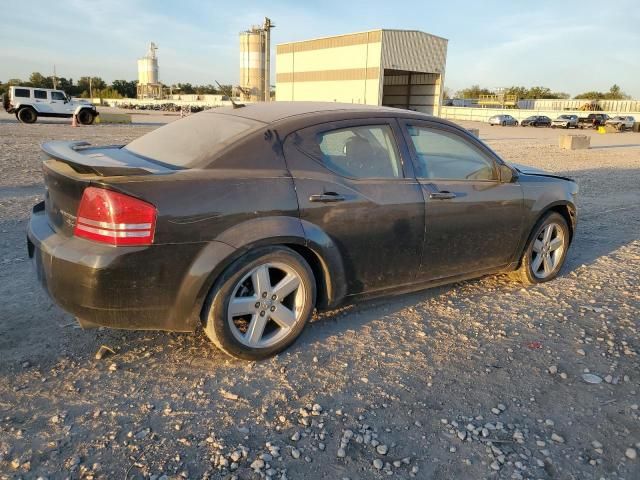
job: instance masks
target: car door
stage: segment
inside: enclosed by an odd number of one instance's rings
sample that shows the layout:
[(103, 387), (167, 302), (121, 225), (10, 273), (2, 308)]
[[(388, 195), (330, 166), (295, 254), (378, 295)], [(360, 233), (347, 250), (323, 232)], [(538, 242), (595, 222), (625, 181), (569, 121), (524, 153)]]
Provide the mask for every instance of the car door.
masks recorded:
[(48, 95), (49, 92), (47, 90), (33, 89), (33, 97), (34, 105), (37, 111), (44, 114), (51, 113), (51, 108), (50, 101)]
[(415, 174), (424, 191), (425, 200), (426, 230), (423, 258), (418, 278), (422, 280), (433, 280), (488, 270), (505, 265), (513, 261), (522, 234), (524, 211), (522, 188), (517, 181), (501, 182), (499, 161), (492, 152), (474, 137), (454, 127), (433, 122), (406, 119), (401, 121), (414, 163)]
[(287, 136), (284, 147), (287, 165), (292, 175), (298, 197), (301, 219), (314, 225), (326, 233), (339, 252), (345, 267), (347, 294), (365, 293), (413, 282), (419, 267), (423, 246), (425, 222), (424, 200), (421, 188), (413, 175), (412, 164), (397, 121), (392, 118), (346, 120), (320, 124), (300, 130)]
[(68, 106), (66, 97), (64, 93), (59, 91), (52, 91), (51, 94), (51, 105), (53, 113), (60, 114), (68, 114), (73, 113), (71, 108)]

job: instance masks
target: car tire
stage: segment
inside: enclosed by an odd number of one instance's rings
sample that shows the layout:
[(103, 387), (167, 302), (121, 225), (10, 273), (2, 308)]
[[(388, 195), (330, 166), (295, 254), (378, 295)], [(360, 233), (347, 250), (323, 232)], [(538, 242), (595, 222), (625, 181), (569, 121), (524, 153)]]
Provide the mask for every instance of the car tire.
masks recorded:
[(34, 108), (28, 107), (20, 108), (16, 114), (17, 119), (22, 123), (28, 124), (32, 124), (36, 122), (37, 118), (37, 113)]
[[(234, 262), (217, 280), (208, 297), (203, 312), (204, 331), (210, 340), (223, 352), (233, 357), (246, 360), (261, 360), (277, 354), (289, 347), (300, 334), (311, 317), (315, 306), (316, 294), (316, 284), (313, 272), (304, 258), (296, 252), (286, 247), (275, 246), (257, 249), (248, 253)], [(278, 284), (283, 295), (282, 299), (278, 294)], [(280, 281), (289, 278), (288, 282), (283, 285)], [(235, 298), (236, 307), (230, 307)], [(296, 288), (289, 292), (294, 284)]]
[(555, 127), (557, 126), (552, 124), (551, 127), (553, 129), (557, 128)]
[[(521, 258), (519, 268), (510, 274), (511, 278), (525, 284), (536, 284), (546, 282), (555, 278), (563, 266), (570, 243), (570, 234), (568, 225), (564, 217), (556, 212), (549, 212), (538, 221), (533, 229)], [(548, 238), (546, 238), (547, 232), (551, 232)]]
[(500, 124), (504, 127), (507, 125), (506, 121), (502, 121), (502, 124)]
[(517, 121), (515, 121), (514, 126), (518, 126), (519, 124), (519, 122)]
[(88, 109), (82, 109), (77, 113), (77, 118), (78, 122), (82, 125), (90, 125), (94, 123), (95, 117), (92, 111)]

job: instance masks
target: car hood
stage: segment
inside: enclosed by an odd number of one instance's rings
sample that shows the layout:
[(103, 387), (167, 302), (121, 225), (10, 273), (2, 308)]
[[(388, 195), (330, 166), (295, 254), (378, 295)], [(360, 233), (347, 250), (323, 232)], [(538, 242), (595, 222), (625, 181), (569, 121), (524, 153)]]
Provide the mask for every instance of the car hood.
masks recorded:
[(568, 177), (563, 176), (554, 174), (537, 168), (519, 164), (515, 163), (509, 163), (514, 168), (520, 173), (525, 175), (546, 177), (555, 178), (561, 179), (574, 182), (574, 180)]
[(566, 119), (556, 118), (558, 119), (554, 119), (553, 122), (564, 123), (570, 121), (570, 119)]

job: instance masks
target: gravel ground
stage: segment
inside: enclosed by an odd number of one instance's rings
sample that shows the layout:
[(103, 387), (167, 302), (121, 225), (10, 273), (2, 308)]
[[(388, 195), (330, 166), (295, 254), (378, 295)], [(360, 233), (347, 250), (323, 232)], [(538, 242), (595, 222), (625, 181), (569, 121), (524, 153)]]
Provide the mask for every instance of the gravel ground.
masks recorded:
[[(579, 227), (564, 270), (556, 281), (526, 289), (500, 275), (352, 306), (318, 316), (290, 350), (269, 361), (249, 363), (229, 359), (214, 348), (203, 335), (78, 329), (72, 318), (53, 305), (38, 286), (26, 254), (24, 233), (31, 206), (43, 196), (38, 145), (47, 139), (82, 139), (107, 144), (126, 142), (152, 129), (151, 125), (70, 127), (64, 121), (22, 126), (0, 114), (0, 478), (66, 478), (365, 479), (390, 478), (449, 479), (640, 479), (639, 342), (640, 282), (640, 133), (592, 135), (592, 150), (564, 152), (557, 147), (557, 130), (481, 127), (481, 136), (506, 159), (569, 175), (580, 183)], [(97, 361), (94, 354), (104, 344), (115, 352)]]

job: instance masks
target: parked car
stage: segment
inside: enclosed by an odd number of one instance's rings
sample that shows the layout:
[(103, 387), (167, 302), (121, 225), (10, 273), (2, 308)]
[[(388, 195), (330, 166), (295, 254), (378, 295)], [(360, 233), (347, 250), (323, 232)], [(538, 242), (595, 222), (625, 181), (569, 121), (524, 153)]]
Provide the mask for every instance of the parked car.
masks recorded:
[(633, 129), (633, 127), (635, 122), (635, 118), (631, 116), (616, 116), (606, 121), (606, 125), (611, 125), (622, 131), (626, 129)]
[(578, 128), (578, 115), (564, 115), (560, 115), (559, 117), (552, 121), (551, 128), (564, 128), (568, 129), (573, 127), (574, 128)]
[(551, 125), (552, 121), (549, 117), (545, 116), (539, 116), (536, 115), (525, 118), (527, 119), (522, 120), (521, 125), (523, 127), (529, 126), (538, 127), (540, 126), (547, 127)]
[(605, 124), (605, 123), (609, 118), (609, 116), (605, 114), (595, 114), (591, 113), (586, 117), (579, 117), (578, 122), (580, 128), (591, 127), (596, 128), (600, 126)]
[(298, 337), (315, 309), (323, 310), (360, 299), (409, 291), (505, 271), (527, 284), (543, 283), (559, 275), (575, 230), (577, 184), (565, 177), (507, 163), (474, 135), (450, 122), (408, 110), (347, 104), (304, 102), (275, 102), (209, 110), (175, 121), (122, 146), (91, 146), (84, 142), (55, 141), (43, 144), (45, 200), (34, 206), (28, 229), (28, 251), (42, 284), (56, 302), (86, 326), (192, 331), (202, 324), (208, 337), (226, 354), (245, 359), (261, 359), (282, 351)]
[(517, 126), (518, 122), (513, 116), (506, 114), (502, 115), (496, 115), (489, 118), (488, 122), (491, 126), (495, 125), (510, 126)]
[(38, 88), (18, 86), (10, 86), (7, 98), (2, 102), (7, 113), (14, 114), (20, 122), (30, 124), (36, 122), (38, 117), (46, 117), (69, 118), (76, 115), (78, 122), (84, 125), (91, 125), (99, 114), (95, 107), (86, 101), (74, 100), (67, 96), (65, 92), (60, 90)]

